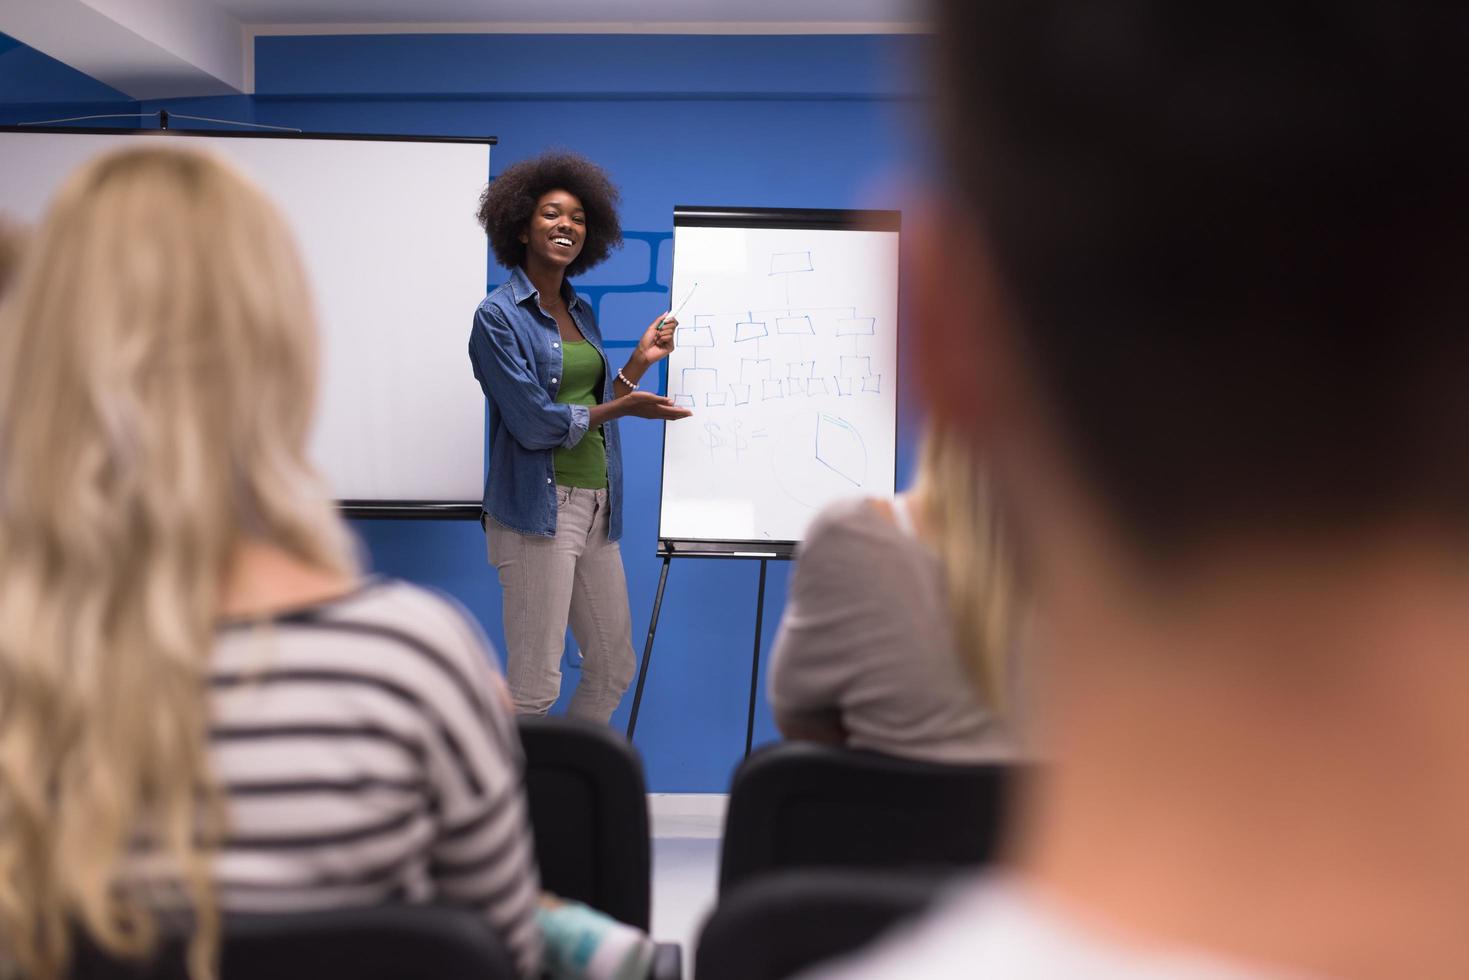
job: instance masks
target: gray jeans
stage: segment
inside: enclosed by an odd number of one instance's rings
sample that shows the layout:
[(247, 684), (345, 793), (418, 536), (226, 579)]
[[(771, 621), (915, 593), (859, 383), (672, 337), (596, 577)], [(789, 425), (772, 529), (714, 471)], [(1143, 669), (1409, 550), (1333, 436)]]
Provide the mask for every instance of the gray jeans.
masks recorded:
[(607, 723), (634, 676), (635, 663), (626, 580), (618, 543), (608, 542), (608, 491), (557, 486), (557, 529), (554, 538), (519, 533), (485, 519), (488, 558), (498, 571), (503, 594), (503, 616), (507, 653), (507, 680), (517, 713), (546, 715), (560, 693), (562, 657), (568, 620), (584, 658), (579, 683), (567, 713), (572, 716)]

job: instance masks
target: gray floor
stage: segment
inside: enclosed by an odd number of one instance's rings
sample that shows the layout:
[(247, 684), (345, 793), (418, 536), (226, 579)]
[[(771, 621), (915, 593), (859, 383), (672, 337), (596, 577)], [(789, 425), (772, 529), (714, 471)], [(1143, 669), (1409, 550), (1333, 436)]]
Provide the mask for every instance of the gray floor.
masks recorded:
[(653, 854), (652, 936), (659, 942), (677, 942), (683, 947), (685, 978), (691, 978), (693, 957), (698, 932), (715, 903), (720, 844), (725, 796), (658, 796), (649, 798), (653, 821)]
[(654, 873), (653, 886), (652, 934), (659, 942), (677, 942), (682, 946), (684, 957), (684, 977), (692, 977), (693, 955), (699, 930), (713, 907), (716, 889), (719, 843), (718, 839), (655, 839), (653, 850)]

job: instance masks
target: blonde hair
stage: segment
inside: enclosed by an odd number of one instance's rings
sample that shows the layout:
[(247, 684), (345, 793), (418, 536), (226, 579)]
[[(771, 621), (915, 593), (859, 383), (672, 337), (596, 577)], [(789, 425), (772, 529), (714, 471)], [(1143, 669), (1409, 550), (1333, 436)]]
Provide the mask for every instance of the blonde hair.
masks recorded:
[(1003, 716), (1010, 710), (1010, 662), (1017, 618), (1017, 592), (1010, 548), (990, 485), (964, 434), (930, 424), (922, 440), (917, 473), (910, 491), (919, 515), (923, 537), (936, 549), (943, 567), (956, 643), (984, 704)]
[(223, 831), (220, 796), (208, 764), (207, 665), (230, 558), (245, 540), (266, 541), (322, 569), (350, 572), (354, 560), (345, 527), (306, 456), (316, 382), (316, 342), (307, 284), (288, 227), (262, 193), (222, 163), (196, 152), (151, 147), (112, 153), (84, 167), (66, 182), (34, 236), (0, 320), (0, 950), (32, 980), (59, 976), (69, 960), (69, 928), (80, 924), (105, 948), (124, 955), (145, 952), (156, 941), (155, 893), (127, 874), (129, 848), (144, 841), (170, 868), (170, 896), (187, 899), (195, 920), (189, 967), (196, 978), (212, 973), (219, 926), (208, 855)]

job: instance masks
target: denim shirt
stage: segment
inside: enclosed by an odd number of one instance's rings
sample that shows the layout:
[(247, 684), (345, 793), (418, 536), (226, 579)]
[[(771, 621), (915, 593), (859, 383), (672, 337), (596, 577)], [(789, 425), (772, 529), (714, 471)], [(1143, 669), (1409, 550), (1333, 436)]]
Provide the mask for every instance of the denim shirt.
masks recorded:
[[(589, 407), (554, 402), (562, 374), (561, 338), (555, 319), (540, 309), (538, 291), (522, 268), (516, 267), (507, 282), (492, 291), (477, 308), (469, 344), (470, 360), (489, 405), (490, 459), (482, 503), (485, 514), (507, 528), (522, 533), (551, 537), (556, 532), (557, 504), (553, 450), (575, 446), (589, 429)], [(572, 320), (603, 359), (602, 403), (612, 400), (615, 371), (609, 366), (591, 305), (564, 284), (563, 291)], [(616, 421), (603, 424), (607, 464), (610, 542), (621, 537), (622, 466)]]

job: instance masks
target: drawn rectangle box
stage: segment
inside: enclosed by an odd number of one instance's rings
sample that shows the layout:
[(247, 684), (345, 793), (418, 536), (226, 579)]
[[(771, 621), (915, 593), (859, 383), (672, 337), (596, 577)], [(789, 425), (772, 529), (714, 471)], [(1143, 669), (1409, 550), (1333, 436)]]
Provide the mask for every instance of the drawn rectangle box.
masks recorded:
[(770, 358), (759, 359), (745, 358), (740, 361), (740, 385), (752, 385), (759, 381), (767, 380), (773, 377), (773, 364)]
[(875, 317), (852, 317), (850, 318), (842, 318), (837, 321), (836, 336), (863, 336), (875, 334)]
[(778, 253), (772, 254), (771, 258), (770, 275), (806, 272), (813, 271), (810, 252), (805, 250), (800, 252)]
[(812, 378), (816, 377), (816, 361), (794, 361), (787, 364), (789, 378)]
[(862, 379), (862, 391), (865, 393), (880, 394), (881, 375), (868, 375)]
[(697, 326), (679, 326), (675, 332), (675, 346), (679, 348), (709, 348), (715, 346), (713, 327)]
[(769, 334), (768, 324), (762, 321), (742, 321), (735, 324), (735, 342), (739, 343), (762, 338)]
[(777, 335), (814, 335), (815, 331), (811, 318), (807, 316), (797, 316), (795, 317), (776, 317), (776, 323)]
[(768, 379), (761, 382), (761, 386), (762, 400), (769, 400), (778, 399), (783, 397), (783, 388), (780, 380), (776, 379)]
[(871, 356), (861, 356), (841, 355), (839, 359), (840, 376), (851, 378), (867, 377), (871, 374)]
[(718, 371), (713, 368), (690, 367), (681, 369), (679, 389), (680, 393), (695, 396), (704, 394), (711, 391), (717, 390), (719, 386)]

